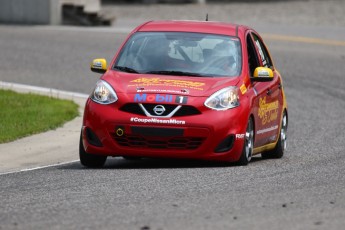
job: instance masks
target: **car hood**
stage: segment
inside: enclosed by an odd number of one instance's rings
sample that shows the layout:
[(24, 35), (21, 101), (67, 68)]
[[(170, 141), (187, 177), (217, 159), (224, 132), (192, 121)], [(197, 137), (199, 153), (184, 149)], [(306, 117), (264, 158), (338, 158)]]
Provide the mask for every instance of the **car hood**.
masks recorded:
[(238, 77), (233, 78), (217, 77), (201, 77), (179, 76), (162, 75), (144, 74), (136, 74), (114, 71), (110, 70), (105, 73), (102, 78), (104, 80), (111, 84), (117, 93), (123, 93), (127, 94), (142, 93), (169, 94), (197, 96), (210, 96), (215, 92), (227, 86), (234, 86), (238, 83), (239, 79)]

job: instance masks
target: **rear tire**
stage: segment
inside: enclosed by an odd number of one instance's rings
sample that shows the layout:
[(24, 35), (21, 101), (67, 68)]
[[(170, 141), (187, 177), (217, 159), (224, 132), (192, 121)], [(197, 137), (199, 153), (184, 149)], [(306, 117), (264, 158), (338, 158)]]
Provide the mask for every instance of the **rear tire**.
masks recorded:
[(80, 136), (79, 152), (80, 162), (83, 165), (90, 168), (102, 168), (107, 158), (107, 156), (101, 156), (90, 154), (86, 152), (83, 145), (82, 136)]
[(261, 154), (262, 158), (267, 159), (275, 159), (282, 158), (286, 149), (287, 143), (287, 132), (288, 124), (287, 115), (286, 111), (284, 111), (282, 120), (280, 132), (279, 139), (274, 149), (270, 151), (262, 153)]
[(238, 162), (236, 162), (240, 165), (248, 165), (252, 157), (253, 152), (254, 140), (254, 125), (251, 117), (248, 121), (246, 130), (244, 144), (241, 156)]

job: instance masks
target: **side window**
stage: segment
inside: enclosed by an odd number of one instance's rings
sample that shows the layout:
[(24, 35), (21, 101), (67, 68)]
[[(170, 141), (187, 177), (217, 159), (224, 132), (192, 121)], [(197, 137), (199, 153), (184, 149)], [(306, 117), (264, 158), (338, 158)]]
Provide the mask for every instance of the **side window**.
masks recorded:
[(248, 34), (246, 39), (247, 45), (248, 58), (248, 62), (250, 74), (250, 76), (254, 76), (253, 75), (255, 68), (260, 66), (259, 63), (255, 48), (252, 40), (250, 34)]
[(255, 45), (258, 51), (264, 67), (268, 67), (269, 68), (273, 66), (272, 63), (271, 59), (266, 48), (263, 44), (263, 43), (259, 38), (258, 36), (253, 33), (252, 35), (255, 43)]

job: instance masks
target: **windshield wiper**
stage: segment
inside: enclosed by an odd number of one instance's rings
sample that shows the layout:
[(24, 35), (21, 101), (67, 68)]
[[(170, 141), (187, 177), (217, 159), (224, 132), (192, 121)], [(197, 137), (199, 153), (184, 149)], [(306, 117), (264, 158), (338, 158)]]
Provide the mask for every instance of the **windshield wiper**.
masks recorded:
[(112, 68), (117, 69), (124, 72), (133, 73), (137, 73), (139, 72), (134, 69), (128, 67), (122, 66), (115, 66)]
[(189, 72), (179, 71), (148, 71), (150, 72), (146, 72), (146, 74), (157, 74), (168, 75), (185, 76), (191, 76), (200, 77), (204, 77), (206, 76), (198, 73)]

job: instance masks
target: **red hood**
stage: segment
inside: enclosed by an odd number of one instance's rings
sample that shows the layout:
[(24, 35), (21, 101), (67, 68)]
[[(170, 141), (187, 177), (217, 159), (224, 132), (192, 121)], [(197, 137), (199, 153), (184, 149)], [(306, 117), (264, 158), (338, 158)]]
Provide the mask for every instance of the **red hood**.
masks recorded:
[(114, 88), (117, 93), (121, 93), (132, 94), (140, 92), (144, 93), (175, 94), (181, 95), (200, 96), (209, 96), (218, 90), (230, 85), (235, 86), (238, 82), (240, 78), (225, 78), (197, 77), (169, 76), (165, 75), (140, 74), (134, 74), (114, 71), (110, 70), (105, 73), (102, 79), (108, 82)]

